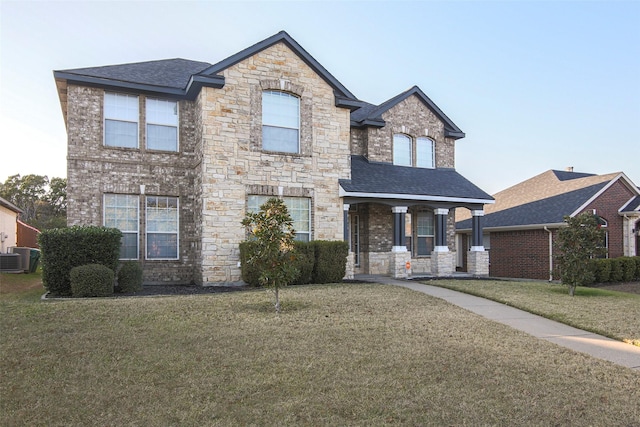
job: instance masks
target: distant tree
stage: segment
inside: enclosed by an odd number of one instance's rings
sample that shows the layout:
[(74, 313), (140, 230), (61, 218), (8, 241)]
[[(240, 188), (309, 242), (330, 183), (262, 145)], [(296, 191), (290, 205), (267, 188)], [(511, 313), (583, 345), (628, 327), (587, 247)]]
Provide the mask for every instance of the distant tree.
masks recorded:
[(8, 177), (6, 181), (0, 185), (0, 196), (9, 201), (21, 209), (20, 219), (26, 223), (42, 230), (52, 228), (66, 227), (66, 190), (67, 182), (66, 178), (52, 178), (50, 182), (47, 176), (29, 174), (24, 176), (17, 174)]
[(576, 287), (583, 286), (593, 283), (595, 276), (590, 260), (603, 252), (604, 231), (600, 227), (598, 217), (593, 214), (586, 212), (574, 217), (565, 217), (564, 219), (568, 226), (560, 229), (557, 238), (556, 247), (558, 255), (556, 257), (562, 283), (569, 287), (569, 295), (574, 296)]
[(275, 296), (275, 312), (280, 313), (279, 289), (293, 282), (297, 276), (298, 272), (294, 264), (295, 255), (293, 222), (285, 204), (281, 199), (271, 198), (260, 207), (260, 212), (248, 212), (241, 223), (248, 228), (251, 237), (258, 243), (255, 252), (245, 261), (257, 268), (260, 274), (258, 280), (261, 285), (273, 289)]

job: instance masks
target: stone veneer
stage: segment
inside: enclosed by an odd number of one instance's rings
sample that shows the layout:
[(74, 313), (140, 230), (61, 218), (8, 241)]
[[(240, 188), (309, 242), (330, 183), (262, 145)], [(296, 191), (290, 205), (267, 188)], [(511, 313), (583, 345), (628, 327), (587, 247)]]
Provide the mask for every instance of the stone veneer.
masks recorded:
[[(225, 84), (223, 89), (203, 88), (197, 100), (197, 114), (202, 122), (202, 160), (200, 175), (201, 182), (202, 252), (201, 281), (205, 283), (232, 283), (240, 280), (238, 243), (246, 238), (246, 232), (240, 221), (245, 216), (247, 196), (251, 194), (276, 194), (311, 197), (312, 239), (342, 240), (343, 220), (342, 200), (338, 197), (338, 179), (350, 179), (349, 148), (350, 110), (335, 107), (334, 90), (284, 44), (278, 43), (224, 70)], [(261, 151), (261, 96), (264, 89), (272, 89), (288, 91), (300, 97), (301, 126), (300, 133), (301, 146), (300, 155)]]

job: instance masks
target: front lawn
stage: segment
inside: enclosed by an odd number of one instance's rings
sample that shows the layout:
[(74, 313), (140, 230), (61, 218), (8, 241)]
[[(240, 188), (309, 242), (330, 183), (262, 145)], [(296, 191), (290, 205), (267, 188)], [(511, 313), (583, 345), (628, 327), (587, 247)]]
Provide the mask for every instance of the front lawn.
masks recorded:
[(399, 287), (370, 284), (289, 287), (282, 290), (283, 314), (275, 315), (270, 292), (262, 291), (186, 296), (42, 301), (0, 297), (0, 397), (0, 426), (170, 425), (191, 426), (280, 425), (634, 425), (640, 417), (640, 373), (551, 344), (423, 294)]
[(545, 282), (478, 280), (463, 281), (455, 280), (433, 280), (424, 283), (444, 287), (501, 302), (526, 311), (582, 329), (640, 346), (640, 295), (595, 288), (577, 287), (575, 297), (568, 296), (567, 286)]

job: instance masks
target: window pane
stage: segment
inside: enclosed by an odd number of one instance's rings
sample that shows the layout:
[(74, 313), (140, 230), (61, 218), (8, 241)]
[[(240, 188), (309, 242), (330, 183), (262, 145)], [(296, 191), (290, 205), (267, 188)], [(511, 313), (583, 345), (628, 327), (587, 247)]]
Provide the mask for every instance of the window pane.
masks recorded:
[(120, 255), (121, 259), (138, 259), (138, 252), (139, 200), (138, 195), (104, 194), (104, 217), (103, 222), (105, 227), (110, 227), (117, 228), (124, 233), (121, 242)]
[[(303, 197), (284, 197), (283, 200), (293, 221), (293, 226), (296, 233), (295, 239), (301, 241), (310, 241), (310, 199)], [(275, 197), (273, 196), (248, 195), (247, 210), (250, 212), (258, 212), (263, 204), (270, 198)]]
[(394, 135), (393, 146), (393, 161), (394, 165), (405, 166), (412, 166), (411, 155), (411, 139), (405, 135), (398, 134)]
[(417, 216), (417, 236), (434, 236), (434, 218), (432, 212), (419, 212)]
[(146, 253), (148, 259), (178, 259), (178, 237), (179, 227), (178, 198), (174, 197), (161, 197), (151, 196), (146, 198), (146, 210), (147, 248)]
[(416, 166), (424, 168), (434, 168), (434, 151), (433, 149), (434, 145), (432, 140), (428, 138), (417, 138), (416, 145)]
[(418, 237), (417, 240), (417, 247), (418, 255), (430, 255), (433, 249), (434, 238), (430, 237)]
[(146, 103), (146, 119), (148, 123), (171, 126), (178, 126), (178, 115), (177, 102), (173, 101), (147, 98)]
[(177, 127), (147, 124), (147, 148), (154, 150), (177, 151)]
[(262, 114), (263, 136), (263, 150), (298, 153), (299, 151), (299, 123), (300, 119), (299, 115), (300, 105), (299, 98), (284, 92), (270, 91), (264, 91), (262, 95)]
[(263, 126), (263, 150), (296, 153), (299, 151), (298, 144), (298, 129), (290, 129), (267, 126)]
[(177, 234), (163, 234), (147, 233), (147, 259), (175, 259), (178, 257), (177, 250)]
[(131, 148), (137, 148), (138, 144), (137, 132), (138, 128), (137, 123), (117, 121), (107, 119), (105, 122), (105, 145), (107, 146)]
[(138, 97), (134, 95), (130, 95), (113, 93), (105, 93), (104, 111), (105, 119), (109, 119), (133, 122), (138, 122), (139, 115), (138, 112)]

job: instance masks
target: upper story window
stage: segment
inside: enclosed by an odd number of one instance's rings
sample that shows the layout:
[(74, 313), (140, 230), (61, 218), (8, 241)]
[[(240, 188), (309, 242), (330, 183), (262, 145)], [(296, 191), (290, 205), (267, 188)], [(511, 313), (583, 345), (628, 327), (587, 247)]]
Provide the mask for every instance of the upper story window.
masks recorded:
[(434, 168), (435, 164), (434, 153), (434, 142), (432, 139), (425, 137), (418, 137), (416, 140), (416, 167), (425, 168)]
[(263, 150), (291, 153), (300, 153), (299, 135), (300, 121), (300, 102), (299, 98), (288, 93), (276, 91), (264, 91), (262, 94), (262, 146)]
[(151, 150), (178, 151), (178, 105), (175, 101), (146, 98), (146, 147)]
[(105, 146), (132, 148), (138, 148), (138, 134), (139, 104), (137, 96), (131, 95), (112, 93), (105, 93), (104, 110), (104, 142)]
[(393, 164), (400, 166), (412, 166), (412, 141), (410, 137), (406, 135), (402, 134), (395, 134), (393, 138)]

